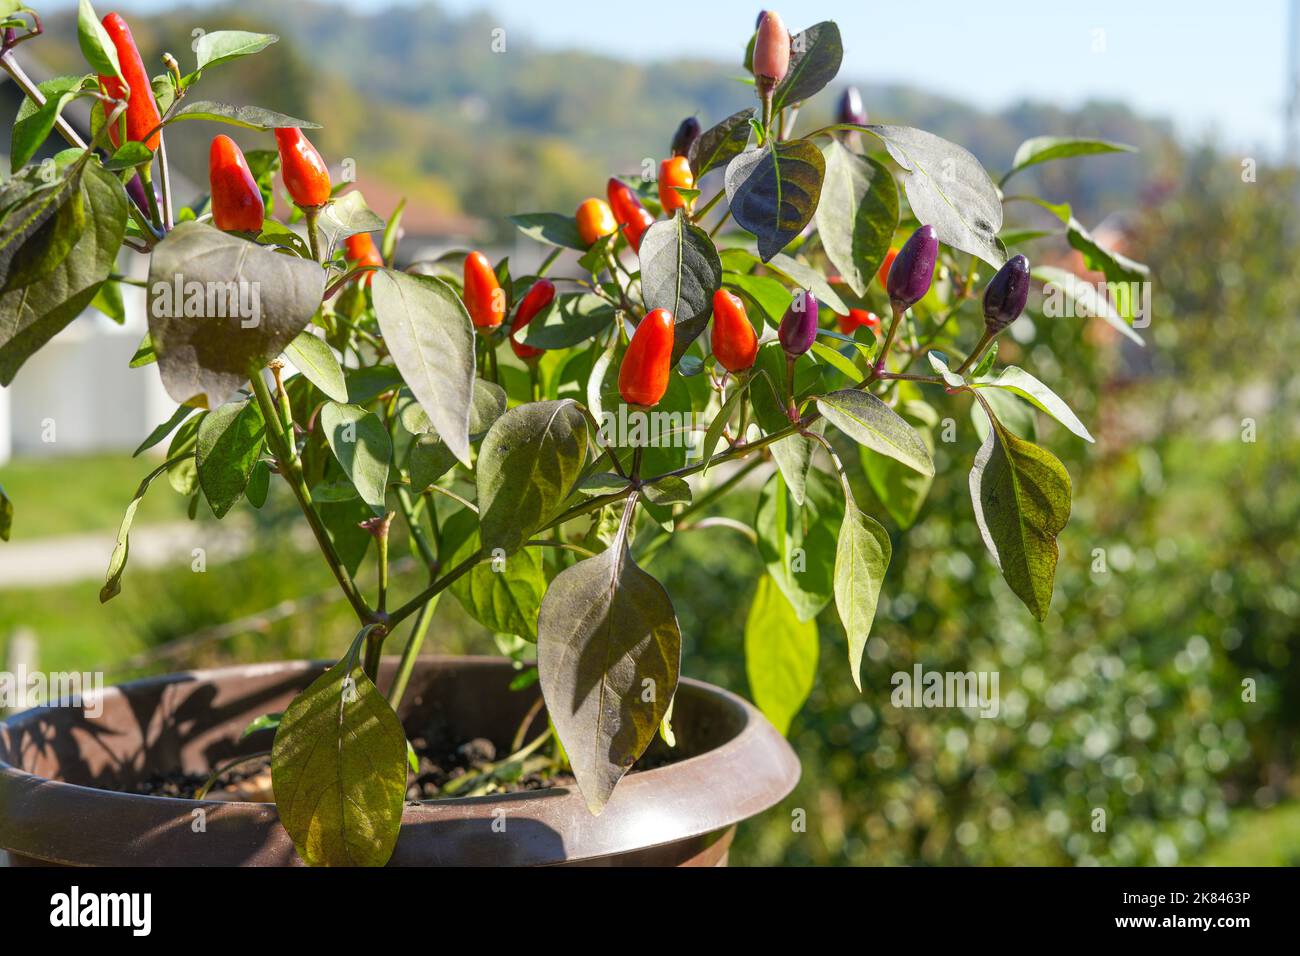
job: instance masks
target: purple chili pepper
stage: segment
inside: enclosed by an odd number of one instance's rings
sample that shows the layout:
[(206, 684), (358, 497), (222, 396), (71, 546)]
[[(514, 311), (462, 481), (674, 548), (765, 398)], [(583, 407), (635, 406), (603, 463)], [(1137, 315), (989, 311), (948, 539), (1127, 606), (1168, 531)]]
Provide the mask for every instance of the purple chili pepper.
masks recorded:
[(778, 334), (779, 341), (788, 356), (792, 359), (804, 354), (810, 349), (816, 337), (819, 324), (819, 305), (813, 294), (809, 291), (801, 290), (796, 292), (790, 306), (784, 315), (779, 327)]
[(938, 252), (937, 232), (932, 225), (922, 225), (908, 239), (894, 260), (888, 278), (887, 289), (892, 305), (900, 311), (909, 308), (925, 296), (931, 285)]
[(1030, 264), (1024, 255), (1016, 255), (1003, 265), (986, 287), (983, 297), (983, 310), (987, 332), (996, 334), (1004, 329), (1021, 315), (1026, 305), (1030, 286)]
[(694, 117), (688, 117), (681, 122), (674, 135), (671, 142), (671, 155), (676, 156), (688, 156), (691, 147), (701, 134), (701, 126), (698, 119)]
[(837, 122), (841, 124), (866, 125), (868, 121), (868, 117), (863, 105), (859, 90), (855, 87), (850, 86), (844, 90), (839, 101), (837, 115)]

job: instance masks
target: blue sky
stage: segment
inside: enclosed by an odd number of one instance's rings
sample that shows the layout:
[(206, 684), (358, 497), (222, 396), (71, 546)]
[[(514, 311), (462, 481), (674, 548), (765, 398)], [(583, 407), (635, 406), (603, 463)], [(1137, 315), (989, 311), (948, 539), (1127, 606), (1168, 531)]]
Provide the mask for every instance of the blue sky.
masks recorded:
[[(1015, 4), (973, 4), (966, 0), (891, 0), (802, 0), (787, 7), (786, 22), (794, 30), (822, 19), (836, 19), (847, 43), (843, 75), (885, 82), (900, 81), (960, 97), (984, 107), (996, 107), (1027, 97), (1071, 106), (1092, 96), (1119, 99), (1142, 111), (1172, 118), (1184, 134), (1194, 137), (1213, 135), (1244, 155), (1273, 155), (1280, 149), (1286, 85), (1286, 39), (1289, 28), (1287, 0), (1186, 0), (1093, 0), (1085, 5), (1052, 0)], [(610, 0), (439, 0), (443, 7), (458, 11), (489, 10), (507, 27), (546, 47), (593, 49), (642, 60), (687, 54), (731, 60), (760, 7), (750, 0), (653, 0), (635, 3)], [(124, 8), (173, 5), (176, 0), (121, 0)], [(354, 9), (394, 6), (394, 0), (346, 0)]]

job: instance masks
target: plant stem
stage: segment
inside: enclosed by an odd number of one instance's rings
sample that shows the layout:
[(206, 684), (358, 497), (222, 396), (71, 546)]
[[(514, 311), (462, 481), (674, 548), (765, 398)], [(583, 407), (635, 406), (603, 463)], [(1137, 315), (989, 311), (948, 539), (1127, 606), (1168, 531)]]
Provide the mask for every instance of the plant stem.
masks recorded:
[(205, 799), (207, 795), (220, 777), (230, 770), (239, 765), (256, 759), (270, 756), (270, 751), (261, 751), (237, 757), (223, 763), (216, 767), (202, 786), (196, 791), (194, 799), (201, 801)]
[(312, 501), (291, 437), (285, 435), (273, 400), (259, 369), (254, 369), (250, 377), (254, 394), (267, 426), (268, 440), (280, 466), (279, 470), (293, 492), (311, 528), (323, 555), (341, 589), (362, 624), (374, 623), (374, 615), (361, 596), (350, 574), (344, 565)]
[[(0, 65), (10, 76), (27, 97), (39, 106), (44, 106), (47, 101), (36, 85), (18, 63), (11, 50), (7, 49), (0, 53)], [(88, 145), (61, 114), (55, 121), (55, 127), (63, 138), (73, 147), (84, 150), (88, 149)]]
[(396, 710), (402, 699), (429, 626), (433, 618), (439, 596), (435, 595), (426, 602), (421, 608), (405, 645), (391, 686), (387, 695), (390, 706)]
[(552, 250), (539, 267), (536, 274), (539, 277), (544, 276), (563, 251), (561, 248), (557, 247)]
[(393, 627), (417, 611), (424, 605), (469, 571), (487, 556), (481, 547), (441, 577), (437, 579), (413, 598), (392, 612), (388, 617), (389, 628)]
[(957, 370), (957, 375), (963, 375), (969, 368), (975, 364), (995, 337), (996, 333), (993, 333), (986, 329), (975, 347), (962, 364)]
[(415, 506), (411, 499), (407, 485), (398, 485), (397, 492), (400, 510), (407, 525), (408, 531), (414, 540), (422, 558), (431, 573), (435, 572), (438, 564), (436, 555), (427, 539), (415, 513)]
[(719, 189), (717, 193), (700, 209), (693, 215), (692, 219), (697, 224), (703, 220), (706, 215), (720, 200), (725, 194), (725, 189)]
[(319, 244), (318, 219), (322, 207), (300, 207), (306, 224), (310, 254), (313, 260), (320, 262), (321, 258)]

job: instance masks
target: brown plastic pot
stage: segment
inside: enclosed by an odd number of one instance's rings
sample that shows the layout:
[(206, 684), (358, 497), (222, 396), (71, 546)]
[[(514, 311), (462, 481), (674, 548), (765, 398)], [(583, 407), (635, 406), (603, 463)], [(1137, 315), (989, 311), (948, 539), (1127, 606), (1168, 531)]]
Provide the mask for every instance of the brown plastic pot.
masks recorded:
[[(37, 708), (0, 722), (0, 847), (9, 850), (11, 865), (302, 865), (272, 803), (206, 802), (114, 792), (162, 770), (202, 772), (233, 756), (270, 749), (271, 731), (239, 737), (256, 716), (280, 710), (327, 666), (320, 662), (290, 662), (183, 673), (129, 683), (103, 691), (101, 716), (91, 720), (81, 708)], [(625, 776), (602, 814), (593, 818), (576, 789), (556, 788), (503, 795), (407, 803), (392, 865), (725, 865), (736, 824), (773, 806), (790, 792), (799, 778), (799, 762), (786, 741), (754, 707), (736, 696), (702, 681), (682, 680), (674, 707), (675, 763)], [(535, 691), (513, 692), (507, 686), (516, 673), (508, 662), (488, 657), (422, 658), (414, 670), (401, 714), (408, 729), (442, 721), (457, 738), (486, 737), (505, 747), (536, 698)], [(379, 679), (382, 687), (390, 679), (396, 659), (386, 659)]]

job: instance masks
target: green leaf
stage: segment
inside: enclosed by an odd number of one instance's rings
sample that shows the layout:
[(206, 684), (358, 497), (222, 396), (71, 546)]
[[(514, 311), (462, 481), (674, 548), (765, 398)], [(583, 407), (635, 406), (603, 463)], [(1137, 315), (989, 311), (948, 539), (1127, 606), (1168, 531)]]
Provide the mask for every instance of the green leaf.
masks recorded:
[(254, 130), (269, 131), (279, 128), (292, 127), (306, 129), (319, 129), (319, 124), (294, 118), (274, 111), (252, 106), (237, 106), (207, 101), (189, 101), (176, 108), (165, 122), (166, 126), (179, 121), (199, 120), (212, 121)]
[(843, 54), (842, 42), (838, 27), (833, 21), (823, 21), (791, 37), (791, 56), (787, 73), (774, 91), (772, 109), (773, 115), (788, 106), (807, 100), (831, 82), (839, 72)]
[[(860, 461), (871, 488), (899, 527), (905, 530), (914, 523), (933, 483), (933, 477), (924, 475), (893, 459), (876, 453), (865, 446), (859, 446)], [(928, 449), (933, 453), (934, 444), (933, 427), (936, 420), (932, 409), (920, 402), (907, 402), (900, 406), (900, 410), (912, 423)], [(918, 417), (916, 409), (924, 409), (926, 417)]]
[(262, 730), (278, 728), (283, 716), (283, 712), (272, 712), (257, 717), (246, 726), (240, 736), (241, 740), (253, 734)]
[(782, 734), (788, 734), (790, 723), (808, 698), (815, 681), (819, 650), (818, 629), (815, 621), (801, 621), (771, 577), (764, 575), (760, 580), (747, 617), (744, 638), (745, 667), (754, 703)]
[[(722, 278), (723, 286), (738, 292), (747, 297), (758, 307), (769, 324), (774, 327), (778, 326), (791, 301), (791, 292), (779, 279), (768, 275), (756, 276), (724, 271)], [(757, 325), (761, 331), (762, 322)]]
[(167, 469), (168, 482), (178, 494), (186, 497), (196, 495), (199, 489), (196, 457), (195, 453), (199, 428), (208, 413), (204, 412), (182, 422), (173, 437), (166, 456), (170, 464)]
[(1016, 394), (1050, 416), (1077, 436), (1088, 442), (1095, 442), (1087, 429), (1065, 402), (1048, 387), (1029, 373), (1016, 366), (1006, 366), (995, 380), (984, 382), (978, 382), (975, 386), (980, 388), (997, 387)]
[[(840, 315), (847, 315), (850, 307), (819, 271), (785, 254), (774, 255), (767, 264), (770, 269), (784, 276), (798, 287), (813, 292), (819, 302)], [(785, 305), (788, 309), (789, 299)]]
[(336, 402), (345, 403), (349, 400), (347, 386), (340, 363), (329, 345), (309, 330), (303, 330), (285, 347), (284, 356), (302, 375), (328, 397)]
[[(766, 384), (751, 389), (750, 394), (756, 421), (764, 433), (770, 435), (791, 425), (782, 398), (786, 359), (785, 354), (777, 342), (760, 348), (756, 365), (764, 374)], [(815, 440), (798, 434), (793, 434), (769, 445), (773, 457), (796, 503), (803, 505), (806, 479), (816, 445)], [(821, 432), (821, 421), (814, 423), (811, 430)]]
[(699, 136), (691, 146), (688, 155), (688, 160), (696, 182), (706, 173), (726, 165), (747, 146), (750, 134), (750, 120), (755, 114), (754, 107), (749, 107), (733, 114)]
[(890, 155), (905, 170), (904, 187), (913, 215), (922, 223), (933, 225), (943, 243), (976, 256), (997, 268), (1007, 258), (996, 237), (1002, 226), (1003, 212), (1000, 194), (977, 159), (967, 150), (931, 133), (909, 127), (872, 125), (863, 128), (882, 139)]
[[(456, 580), (449, 589), (469, 615), (494, 633), (517, 635), (533, 643), (537, 641), (537, 617), (546, 588), (541, 552), (536, 549), (522, 548), (512, 555), (479, 562), (466, 574)], [(475, 515), (466, 509), (454, 514), (443, 526), (443, 542), (451, 553), (444, 566), (454, 567), (478, 551), (481, 543)]]
[(322, 406), (319, 416), (321, 426), (332, 451), (357, 490), (362, 500), (378, 514), (383, 513), (389, 467), (392, 457), (392, 448), (389, 433), (375, 414), (357, 405), (346, 405), (331, 401)]
[(126, 317), (125, 306), (121, 292), (121, 284), (113, 281), (105, 281), (100, 286), (89, 307), (99, 311), (119, 325), (125, 324)]
[(1056, 538), (1068, 521), (1071, 504), (1071, 478), (1059, 460), (1045, 450), (1010, 433), (993, 417), (989, 433), (976, 456), (969, 483), (977, 522), (982, 537), (1009, 586), (1040, 622), (1046, 618), (1051, 601), (1058, 550)]
[(137, 368), (156, 363), (157, 359), (156, 353), (153, 347), (151, 335), (146, 331), (129, 364), (129, 368)]
[[(1140, 345), (1145, 344), (1141, 336), (1132, 329), (1107, 298), (1099, 294), (1096, 285), (1089, 283), (1068, 270), (1049, 266), (1036, 266), (1031, 269), (1032, 276), (1045, 284), (1044, 295), (1044, 306), (1053, 314), (1074, 314), (1083, 317), (1098, 317), (1132, 341)], [(1070, 300), (1072, 304), (1067, 311), (1063, 303), (1052, 304), (1053, 297), (1063, 297)]]
[(11, 170), (16, 173), (27, 163), (50, 135), (58, 117), (69, 102), (73, 101), (85, 80), (86, 76), (61, 76), (39, 83), (38, 88), (45, 100), (44, 106), (37, 106), (34, 100), (24, 99), (13, 128), (11, 139)]
[(117, 179), (92, 163), (86, 166), (80, 182), (84, 208), (93, 212), (76, 243), (55, 269), (37, 284), (0, 295), (0, 385), (7, 385), (27, 359), (84, 311), (114, 267), (125, 232), (128, 197)]
[(892, 546), (887, 532), (878, 522), (861, 512), (851, 498), (847, 502), (837, 545), (834, 576), (834, 591), (837, 609), (846, 632), (851, 673), (856, 687), (861, 691), (861, 662), (877, 608), (880, 590), (892, 553)]
[(915, 429), (880, 399), (870, 393), (856, 389), (843, 389), (817, 399), (817, 408), (829, 422), (857, 442), (879, 453), (899, 461), (926, 476), (934, 476), (934, 465), (929, 451)]
[(457, 462), (456, 457), (436, 434), (427, 434), (419, 437), (411, 446), (407, 460), (407, 464), (412, 490), (417, 493), (422, 492), (453, 468)]
[(318, 511), (344, 566), (354, 575), (365, 558), (374, 537), (359, 524), (374, 517), (373, 510), (356, 496), (346, 501), (320, 503)]
[(933, 369), (944, 381), (950, 388), (960, 388), (966, 386), (966, 379), (962, 376), (951, 370), (947, 356), (943, 353), (936, 350), (927, 352), (927, 359)]
[(199, 483), (216, 517), (223, 518), (244, 493), (253, 469), (264, 444), (266, 425), (258, 405), (249, 400), (223, 404), (203, 418), (198, 433), (196, 456)]
[(272, 750), (272, 783), (280, 822), (289, 833), (300, 857), (310, 865), (353, 866), (383, 866), (392, 854), (400, 827), (407, 782), (406, 737), (396, 714), (363, 671), (357, 659), (357, 646), (369, 631), (367, 627), (354, 643), (352, 651), (294, 699), (282, 716)]
[(1136, 152), (1135, 147), (1124, 144), (1102, 140), (1069, 137), (1041, 136), (1028, 139), (1021, 144), (1015, 154), (1011, 168), (1002, 178), (1001, 182), (1005, 184), (1014, 174), (1034, 165), (1053, 160), (1077, 156), (1119, 152)]
[(972, 380), (983, 378), (989, 374), (996, 359), (999, 345), (995, 339), (986, 351), (970, 374)]
[(353, 190), (332, 200), (320, 214), (318, 221), (322, 235), (325, 239), (327, 254), (331, 254), (344, 239), (354, 235), (377, 232), (385, 228), (384, 220), (368, 207), (361, 192)]
[(706, 232), (686, 220), (684, 210), (678, 210), (671, 219), (655, 223), (647, 229), (642, 239), (639, 254), (643, 299), (648, 310), (663, 308), (671, 312), (674, 319), (673, 364), (677, 362), (706, 326), (712, 314), (712, 297), (721, 284), (722, 269), (716, 248)]
[(0, 540), (7, 542), (11, 537), (14, 510), (12, 502), (4, 491), (3, 486), (0, 486)]
[(489, 430), (478, 457), (476, 478), (483, 547), (490, 551), (501, 548), (507, 556), (516, 552), (533, 533), (552, 517), (576, 484), (586, 459), (587, 422), (576, 402), (567, 399), (526, 404), (507, 411)]
[(195, 45), (197, 60), (197, 71), (242, 57), (258, 53), (270, 45), (278, 41), (279, 37), (275, 35), (232, 30), (207, 32), (199, 38)]
[(440, 437), (460, 462), (470, 464), (469, 426), (475, 374), (475, 343), (471, 320), (461, 300), (447, 284), (433, 277), (410, 275), (392, 270), (378, 270), (372, 274), (371, 294), (383, 339), (404, 379)]
[(689, 503), (692, 499), (692, 493), (689, 484), (680, 477), (672, 476), (666, 476), (654, 482), (645, 485), (642, 490), (645, 497), (649, 502), (658, 505), (669, 505), (679, 503)]
[(671, 601), (661, 584), (637, 566), (627, 547), (627, 530), (636, 501), (630, 499), (614, 543), (605, 552), (573, 564), (554, 579), (543, 600), (538, 620), (538, 668), (544, 700), (590, 812), (597, 815), (604, 808), (618, 782), (653, 740), (676, 692), (680, 668), (681, 633)]
[(4, 292), (19, 290), (38, 283), (57, 269), (70, 254), (86, 228), (88, 213), (80, 186), (83, 166), (77, 166), (63, 184), (37, 196), (36, 200), (6, 219), (0, 245), (0, 275)]
[(614, 322), (615, 309), (602, 298), (592, 292), (578, 295), (559, 296), (529, 324), (522, 341), (529, 346), (546, 349), (560, 349), (569, 348), (591, 339), (610, 326)]
[(253, 507), (260, 510), (264, 505), (268, 497), (270, 486), (270, 469), (266, 461), (260, 458), (254, 463), (245, 492), (245, 497)]
[(149, 473), (141, 482), (126, 509), (116, 537), (115, 545), (111, 554), (105, 584), (100, 588), (99, 597), (100, 603), (106, 603), (121, 591), (121, 578), (124, 573), (129, 554), (129, 533), (138, 507), (153, 481), (167, 470), (172, 463), (170, 459)]
[(851, 152), (837, 140), (830, 140), (823, 149), (826, 171), (816, 215), (817, 228), (828, 258), (855, 294), (862, 297), (889, 249), (899, 220), (899, 203), (897, 187), (889, 170), (869, 157)]
[(740, 226), (755, 235), (760, 258), (766, 262), (788, 245), (812, 219), (819, 201), (825, 168), (824, 157), (815, 144), (807, 140), (779, 141), (772, 140), (766, 146), (746, 151), (735, 157), (726, 167), (725, 182), (726, 195), (733, 217)]
[(135, 168), (148, 162), (152, 159), (153, 153), (143, 142), (129, 141), (116, 150), (110, 158), (103, 163), (104, 168), (111, 171), (121, 171)]
[(829, 603), (833, 595), (837, 529), (842, 519), (844, 504), (838, 488), (829, 483), (820, 472), (812, 472), (808, 475), (803, 506), (794, 505), (787, 493), (785, 483), (779, 473), (769, 480), (760, 495), (755, 521), (759, 552), (770, 575), (790, 602), (799, 621), (811, 620)]
[(80, 0), (78, 12), (78, 41), (82, 53), (91, 67), (98, 75), (121, 77), (121, 67), (115, 46), (89, 0)]
[(552, 213), (530, 213), (510, 216), (509, 220), (528, 238), (550, 245), (586, 252), (589, 247), (582, 240), (573, 217)]
[(182, 223), (157, 245), (151, 257), (147, 294), (149, 327), (164, 386), (178, 404), (196, 400), (211, 407), (224, 401), (248, 380), (249, 374), (280, 354), (306, 326), (321, 303), (326, 275), (317, 263), (281, 254), (197, 222)]

